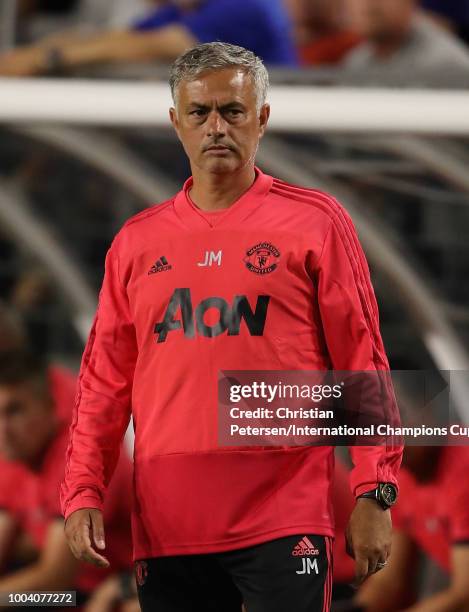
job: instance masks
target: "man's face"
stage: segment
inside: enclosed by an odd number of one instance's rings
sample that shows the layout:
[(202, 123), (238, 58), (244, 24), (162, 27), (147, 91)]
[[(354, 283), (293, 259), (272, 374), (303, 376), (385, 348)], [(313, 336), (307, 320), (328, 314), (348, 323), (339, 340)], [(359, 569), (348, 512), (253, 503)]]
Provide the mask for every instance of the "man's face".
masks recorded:
[(349, 15), (352, 27), (363, 36), (372, 40), (386, 40), (404, 34), (409, 28), (415, 10), (416, 0), (348, 0)]
[(49, 400), (41, 394), (30, 384), (9, 386), (0, 385), (0, 452), (6, 459), (26, 463), (34, 462), (46, 444), (52, 428), (54, 416)]
[(250, 76), (241, 69), (235, 67), (203, 73), (195, 81), (182, 81), (178, 88), (177, 109), (170, 109), (170, 117), (179, 138), (190, 160), (194, 172), (194, 166), (203, 172), (220, 174), (233, 173), (254, 162), (259, 142), (264, 133), (270, 110), (266, 103), (258, 113), (255, 87)]

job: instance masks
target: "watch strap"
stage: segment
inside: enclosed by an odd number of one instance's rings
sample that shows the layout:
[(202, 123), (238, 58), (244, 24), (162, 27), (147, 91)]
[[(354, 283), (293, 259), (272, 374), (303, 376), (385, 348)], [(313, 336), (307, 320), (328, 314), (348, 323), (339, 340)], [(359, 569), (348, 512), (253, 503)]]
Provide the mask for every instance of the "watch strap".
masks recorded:
[(377, 488), (365, 492), (356, 497), (358, 498), (366, 498), (373, 499), (385, 510), (390, 509), (395, 502), (390, 503), (388, 502), (383, 494), (382, 488), (391, 486), (395, 489), (394, 485), (390, 485), (389, 483), (380, 483)]

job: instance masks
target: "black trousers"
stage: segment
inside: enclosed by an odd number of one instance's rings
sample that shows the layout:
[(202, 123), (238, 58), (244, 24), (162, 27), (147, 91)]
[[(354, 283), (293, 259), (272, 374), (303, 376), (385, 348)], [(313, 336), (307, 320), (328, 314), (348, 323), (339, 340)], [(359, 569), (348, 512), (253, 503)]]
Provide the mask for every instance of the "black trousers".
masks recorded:
[(136, 562), (136, 573), (139, 600), (143, 612), (240, 612), (243, 602), (247, 612), (326, 612), (330, 610), (332, 587), (332, 538), (308, 534), (300, 534), (274, 540), (247, 548), (219, 553), (151, 558)]

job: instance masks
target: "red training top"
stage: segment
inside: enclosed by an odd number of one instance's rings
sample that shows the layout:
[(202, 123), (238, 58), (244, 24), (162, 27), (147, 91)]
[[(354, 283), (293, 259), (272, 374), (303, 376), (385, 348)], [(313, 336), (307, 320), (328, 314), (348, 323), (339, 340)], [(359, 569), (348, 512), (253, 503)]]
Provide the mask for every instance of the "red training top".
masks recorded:
[[(389, 368), (379, 331), (377, 307), (365, 259), (348, 213), (330, 196), (318, 191), (291, 186), (258, 171), (254, 184), (223, 214), (204, 213), (189, 200), (192, 178), (176, 196), (131, 218), (116, 236), (107, 255), (98, 309), (83, 357), (61, 504), (65, 516), (82, 507), (102, 507), (105, 489), (117, 459), (119, 446), (132, 413), (135, 428), (133, 537), (135, 558), (213, 552), (239, 548), (300, 532), (333, 535), (331, 493), (333, 469), (333, 447), (221, 448), (217, 440), (217, 378), (219, 370), (385, 370)], [(378, 481), (395, 481), (401, 458), (401, 448), (365, 447), (351, 449), (356, 466), (350, 479), (355, 495), (375, 487)]]
[(400, 471), (400, 495), (397, 503), (392, 512), (394, 528), (406, 533), (446, 572), (450, 572), (450, 553), (452, 544), (469, 543), (469, 506), (467, 502), (469, 490), (467, 475), (469, 471), (469, 446), (449, 446), (441, 449), (437, 470), (431, 481), (423, 483), (417, 481), (410, 471), (404, 468)]

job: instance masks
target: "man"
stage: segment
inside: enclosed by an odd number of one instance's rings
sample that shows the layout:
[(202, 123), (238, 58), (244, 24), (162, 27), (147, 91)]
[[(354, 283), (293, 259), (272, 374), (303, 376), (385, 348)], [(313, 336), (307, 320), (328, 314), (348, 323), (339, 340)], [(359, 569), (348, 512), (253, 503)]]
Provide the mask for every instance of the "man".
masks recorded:
[(0, 56), (0, 75), (23, 76), (42, 74), (59, 70), (73, 69), (88, 65), (125, 62), (148, 62), (152, 61), (169, 62), (198, 42), (207, 42), (213, 40), (223, 40), (250, 48), (270, 64), (293, 66), (297, 63), (288, 17), (281, 0), (177, 0), (167, 1), (129, 28), (101, 33), (92, 37), (47, 43), (37, 46), (21, 48)]
[[(243, 600), (248, 612), (293, 609), (297, 612), (328, 609), (331, 586), (330, 555), (333, 532), (330, 492), (333, 469), (333, 447), (220, 448), (217, 433), (217, 379), (219, 370), (386, 369), (388, 365), (377, 325), (377, 308), (363, 255), (348, 215), (332, 197), (317, 191), (293, 187), (262, 173), (255, 165), (256, 152), (271, 112), (266, 100), (268, 74), (261, 60), (248, 50), (219, 42), (197, 46), (178, 58), (172, 68), (170, 80), (174, 102), (169, 116), (190, 161), (192, 176), (175, 197), (130, 219), (114, 240), (108, 254), (99, 307), (82, 361), (77, 409), (72, 429), (62, 501), (68, 540), (77, 558), (106, 564), (102, 504), (105, 488), (118, 456), (118, 447), (132, 414), (135, 431), (135, 510), (133, 514), (133, 541), (142, 610), (239, 611)], [(349, 523), (349, 540), (356, 559), (358, 581), (387, 563), (391, 529), (390, 512), (371, 499), (358, 499)], [(379, 482), (395, 484), (401, 448), (352, 448), (356, 466), (351, 482), (355, 496), (377, 489)], [(314, 570), (301, 571), (307, 556)]]
[[(25, 504), (23, 482), (27, 482), (28, 472), (25, 466), (18, 462), (12, 462), (5, 460), (0, 454), (0, 574), (8, 568), (24, 565), (36, 559), (37, 551), (32, 540), (26, 532), (18, 533), (18, 517), (22, 515)], [(12, 354), (22, 349), (26, 344), (27, 335), (21, 321), (13, 315), (12, 311), (0, 302), (0, 353)], [(56, 406), (60, 407), (68, 405), (69, 409), (73, 405), (75, 393), (76, 379), (70, 372), (59, 366), (55, 365), (50, 367), (48, 372), (49, 386)]]
[[(7, 425), (9, 420), (4, 412), (5, 404), (0, 400), (0, 424), (4, 427), (0, 432), (0, 573), (6, 566), (25, 565), (27, 560), (33, 560), (37, 555), (37, 545), (23, 523), (29, 509), (32, 515), (38, 508), (27, 508), (26, 493), (35, 479), (26, 464), (19, 460), (9, 461), (3, 456), (6, 451), (6, 441), (9, 436)], [(67, 417), (74, 402), (76, 379), (68, 370), (57, 365), (49, 366), (46, 376), (49, 393), (53, 399), (54, 409), (57, 415), (68, 423)], [(8, 310), (0, 310), (0, 329), (1, 333), (0, 350), (0, 389), (4, 390), (3, 381), (5, 361), (1, 356), (12, 356), (22, 354), (25, 339), (25, 335), (21, 325), (12, 318)], [(31, 435), (30, 420), (21, 417), (21, 409), (12, 415), (11, 422), (16, 423), (24, 433), (26, 440), (35, 442)], [(19, 445), (24, 453), (25, 447), (21, 438)], [(7, 390), (7, 397), (11, 396)], [(40, 444), (41, 434), (38, 438)]]
[(469, 67), (469, 52), (462, 43), (451, 33), (437, 26), (418, 12), (417, 0), (348, 0), (348, 7), (350, 12), (351, 24), (366, 40), (349, 54), (345, 59), (344, 66), (353, 71), (364, 73), (368, 71), (380, 72), (385, 76), (389, 71), (397, 76), (406, 75), (417, 78), (416, 72), (429, 77), (433, 76), (440, 77), (442, 72), (466, 71)]
[[(381, 573), (367, 581), (357, 595), (357, 602), (368, 612), (391, 612), (405, 610), (411, 612), (462, 612), (469, 609), (469, 510), (467, 502), (469, 491), (467, 476), (469, 468), (469, 449), (465, 447), (415, 447), (406, 447), (404, 460), (405, 466), (400, 475), (400, 488), (401, 498), (393, 511), (396, 529), (389, 566)], [(424, 552), (440, 569), (448, 579), (447, 586), (416, 602), (418, 587), (418, 551)]]
[[(0, 591), (77, 589), (84, 598), (111, 573), (77, 562), (70, 553), (64, 535), (59, 503), (59, 486), (63, 476), (71, 409), (74, 395), (67, 376), (58, 369), (47, 370), (39, 360), (21, 349), (0, 353), (0, 509), (0, 559), (10, 571), (0, 577)], [(110, 555), (114, 572), (127, 570), (130, 565), (130, 531), (129, 527), (131, 466), (130, 461), (123, 456), (112, 483), (105, 510), (112, 534)], [(37, 559), (12, 572), (8, 555), (13, 538), (18, 529), (29, 535), (37, 552)]]
[(360, 36), (351, 30), (346, 22), (344, 8), (345, 0), (288, 0), (287, 4), (290, 9), (295, 27), (296, 39), (301, 63), (313, 66), (328, 66), (337, 64), (361, 41)]
[(13, 465), (0, 457), (0, 576), (9, 567), (15, 567), (36, 559), (36, 549), (30, 537), (18, 537), (18, 523), (15, 517), (19, 515), (23, 506), (22, 489), (22, 483), (27, 477), (24, 467), (17, 464)]

